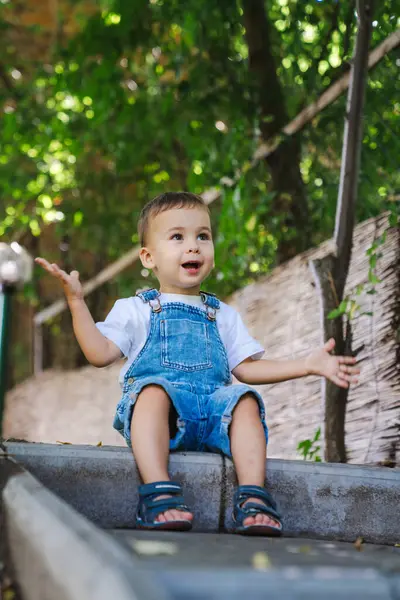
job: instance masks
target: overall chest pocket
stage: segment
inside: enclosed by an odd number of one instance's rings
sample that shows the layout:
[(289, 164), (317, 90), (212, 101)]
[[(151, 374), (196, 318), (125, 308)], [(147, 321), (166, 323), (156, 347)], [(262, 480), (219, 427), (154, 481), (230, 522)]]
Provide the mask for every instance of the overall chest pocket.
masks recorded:
[(207, 327), (205, 323), (183, 319), (169, 319), (160, 321), (161, 335), (161, 355), (162, 365), (168, 367), (188, 371), (193, 371), (205, 369), (211, 367), (211, 350)]

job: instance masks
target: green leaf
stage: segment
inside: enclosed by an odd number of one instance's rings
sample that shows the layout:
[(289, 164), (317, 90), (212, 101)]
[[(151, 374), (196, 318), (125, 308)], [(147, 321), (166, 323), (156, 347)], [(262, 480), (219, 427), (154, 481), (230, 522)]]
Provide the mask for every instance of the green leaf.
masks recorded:
[(360, 295), (363, 291), (364, 290), (364, 286), (363, 284), (359, 284), (358, 286), (357, 284), (356, 291), (356, 295)]
[(338, 317), (346, 313), (348, 302), (349, 301), (345, 300), (340, 303), (339, 307), (338, 307), (330, 312), (327, 316), (328, 319), (333, 319)]
[(382, 282), (381, 281), (372, 271), (369, 271), (368, 275), (368, 279), (370, 283), (374, 285)]
[(318, 427), (315, 434), (314, 438), (314, 442), (318, 441), (320, 439), (321, 433), (321, 427)]
[(377, 256), (378, 255), (374, 254), (370, 256), (369, 263), (371, 269), (374, 269), (376, 267), (377, 261)]

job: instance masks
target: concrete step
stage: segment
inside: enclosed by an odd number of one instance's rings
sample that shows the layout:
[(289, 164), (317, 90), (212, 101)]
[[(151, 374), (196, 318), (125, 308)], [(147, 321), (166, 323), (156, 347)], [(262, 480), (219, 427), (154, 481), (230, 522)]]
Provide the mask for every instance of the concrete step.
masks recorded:
[(109, 600), (113, 598), (120, 600), (171, 600), (171, 596), (160, 586), (154, 582), (150, 571), (135, 562), (134, 558), (118, 543), (45, 487), (33, 476), (0, 451), (0, 487), (1, 499), (0, 522), (0, 561), (5, 561), (13, 573), (23, 600)]
[[(277, 501), (283, 516), (285, 536), (304, 536), (353, 542), (360, 536), (367, 542), (381, 544), (400, 543), (400, 469), (306, 462), (270, 459), (267, 466), (267, 484)], [(7, 450), (46, 486), (99, 526), (106, 528), (134, 528), (139, 476), (129, 448), (17, 443), (7, 443)], [(170, 455), (170, 476), (182, 483), (186, 500), (195, 514), (194, 531), (201, 532), (231, 531), (232, 525), (232, 498), (236, 482), (233, 463), (219, 455), (202, 453), (179, 453)]]
[(152, 532), (129, 530), (114, 530), (110, 534), (125, 547), (139, 563), (152, 569), (154, 580), (165, 586), (174, 598), (191, 599), (209, 598), (242, 600), (246, 596), (253, 599), (282, 598), (286, 599), (321, 598), (333, 600), (355, 598), (389, 600), (397, 597), (394, 592), (395, 586), (400, 580), (400, 547), (366, 544), (358, 545), (342, 542), (289, 538), (258, 538), (224, 534), (202, 533)]
[[(269, 485), (281, 505), (288, 533), (294, 537), (312, 529), (331, 542), (286, 537), (282, 539), (249, 538), (212, 532), (226, 530), (230, 524), (231, 498), (235, 482), (232, 464), (219, 456), (200, 454), (180, 454), (171, 456), (171, 474), (185, 485), (186, 496), (196, 514), (197, 528), (209, 532), (180, 534), (114, 530), (134, 521), (138, 477), (130, 452), (126, 449), (7, 443), (8, 454), (0, 453), (0, 488), (2, 500), (0, 539), (6, 540), (24, 600), (108, 600), (113, 597), (123, 600), (226, 600), (240, 600), (246, 595), (255, 600), (278, 597), (284, 600), (342, 600), (355, 597), (365, 600), (400, 600), (400, 557), (395, 543), (399, 540), (400, 471), (396, 470), (269, 460), (268, 469)], [(359, 535), (386, 543), (385, 547), (363, 544), (360, 553), (354, 545), (334, 542), (333, 538), (356, 540)], [(32, 472), (37, 478), (16, 463), (15, 459)], [(91, 521), (110, 530), (104, 532)]]

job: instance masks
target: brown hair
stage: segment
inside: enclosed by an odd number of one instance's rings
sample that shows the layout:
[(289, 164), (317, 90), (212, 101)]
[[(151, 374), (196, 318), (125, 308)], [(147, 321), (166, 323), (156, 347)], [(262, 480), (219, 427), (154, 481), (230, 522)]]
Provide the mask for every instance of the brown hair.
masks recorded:
[(179, 191), (181, 192), (166, 192), (159, 195), (147, 203), (143, 208), (140, 215), (138, 223), (138, 229), (139, 239), (141, 246), (144, 246), (146, 242), (146, 238), (149, 227), (150, 219), (167, 210), (174, 208), (191, 208), (200, 207), (204, 208), (209, 212), (208, 206), (200, 196), (189, 192)]

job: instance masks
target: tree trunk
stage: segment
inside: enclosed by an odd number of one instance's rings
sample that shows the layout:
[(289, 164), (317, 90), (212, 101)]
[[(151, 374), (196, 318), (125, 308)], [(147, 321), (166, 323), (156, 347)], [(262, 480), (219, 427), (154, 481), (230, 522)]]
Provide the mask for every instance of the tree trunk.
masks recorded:
[[(329, 313), (337, 308), (339, 302), (332, 274), (335, 268), (336, 258), (332, 254), (320, 259), (311, 261), (310, 266), (314, 276), (320, 298), (323, 335), (324, 342), (333, 337), (336, 343), (335, 354), (342, 355), (351, 352), (351, 335), (350, 324), (348, 320), (347, 336), (344, 332), (342, 316), (335, 319), (328, 319)], [(345, 418), (348, 390), (337, 386), (329, 381), (322, 379), (322, 392), (324, 419), (323, 434), (325, 446), (324, 457), (327, 462), (347, 462), (345, 446)]]
[[(328, 318), (329, 313), (338, 307), (342, 301), (350, 263), (358, 183), (360, 157), (362, 138), (363, 110), (368, 67), (368, 55), (371, 33), (372, 11), (372, 0), (357, 0), (357, 10), (359, 20), (347, 102), (339, 189), (336, 215), (335, 238), (336, 252), (310, 264), (320, 294), (323, 337), (325, 341), (334, 336), (336, 343), (335, 353), (340, 354), (351, 354), (351, 328), (349, 318), (346, 314), (347, 323), (346, 332), (343, 331), (343, 319), (341, 315), (332, 320)], [(324, 411), (325, 460), (329, 462), (346, 462), (345, 441), (345, 418), (348, 390), (324, 381), (322, 391)]]
[[(291, 258), (308, 247), (310, 243), (310, 222), (306, 194), (300, 171), (300, 143), (293, 135), (280, 145), (276, 151), (266, 158), (271, 175), (272, 188), (277, 194), (273, 200), (272, 214), (282, 218), (282, 234), (277, 253), (277, 258), (279, 263)], [(284, 97), (279, 79), (276, 72), (276, 66), (271, 46), (270, 28), (265, 9), (264, 0), (243, 0), (244, 22), (249, 53), (249, 67), (254, 76), (258, 91), (260, 111), (260, 130), (265, 141), (278, 134), (289, 120), (285, 107)]]

